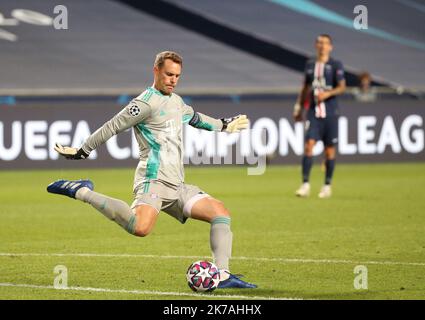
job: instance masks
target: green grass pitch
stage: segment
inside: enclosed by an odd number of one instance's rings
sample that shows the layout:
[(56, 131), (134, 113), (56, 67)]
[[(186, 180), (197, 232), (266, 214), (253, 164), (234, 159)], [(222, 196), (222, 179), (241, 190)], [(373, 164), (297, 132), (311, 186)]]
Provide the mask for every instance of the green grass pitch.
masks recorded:
[[(186, 182), (198, 185), (210, 194), (223, 201), (232, 213), (232, 226), (234, 237), (232, 272), (244, 274), (247, 280), (258, 284), (259, 288), (254, 290), (218, 290), (208, 295), (192, 293), (185, 281), (185, 272), (191, 261), (209, 257), (209, 224), (190, 220), (184, 226), (166, 214), (161, 213), (154, 232), (146, 238), (133, 237), (86, 204), (64, 197), (48, 194), (45, 190), (48, 183), (59, 178), (92, 178), (97, 191), (131, 203), (133, 169), (67, 171), (63, 170), (17, 171), (0, 171), (0, 299), (208, 299), (212, 296), (236, 298), (367, 299), (425, 299), (425, 163), (408, 164), (338, 165), (336, 169), (333, 199), (319, 200), (316, 196), (323, 180), (323, 174), (317, 166), (312, 169), (312, 196), (308, 199), (297, 199), (293, 192), (299, 185), (299, 166), (269, 166), (265, 174), (260, 176), (248, 176), (244, 167), (186, 168)], [(68, 270), (68, 290), (59, 290), (52, 287), (55, 276), (54, 267), (63, 264)], [(366, 265), (368, 273), (368, 289), (354, 289), (354, 268), (358, 265)]]

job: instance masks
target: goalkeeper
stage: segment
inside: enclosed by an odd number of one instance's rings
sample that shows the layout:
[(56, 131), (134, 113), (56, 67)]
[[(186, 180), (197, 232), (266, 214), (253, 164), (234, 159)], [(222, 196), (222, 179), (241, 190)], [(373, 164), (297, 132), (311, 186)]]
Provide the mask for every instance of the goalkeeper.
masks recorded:
[(215, 263), (220, 270), (220, 280), (219, 288), (255, 288), (256, 286), (240, 279), (229, 271), (229, 262), (232, 246), (232, 233), (230, 227), (230, 213), (220, 201), (207, 194), (198, 187), (184, 183), (182, 126), (185, 122), (196, 128), (212, 131), (238, 132), (248, 127), (250, 121), (243, 115), (219, 120), (197, 112), (183, 102), (182, 98), (173, 91), (179, 80), (182, 68), (182, 58), (175, 52), (166, 51), (157, 54), (154, 64), (154, 84), (130, 102), (125, 108), (91, 135), (80, 148), (65, 147), (57, 144), (55, 150), (67, 159), (75, 160), (86, 159), (90, 153), (113, 136), (132, 127), (140, 149), (140, 160), (135, 173), (133, 193), (135, 198), (131, 206), (124, 202), (93, 191), (94, 187), (90, 180), (59, 180), (52, 183), (46, 188), (48, 192), (67, 196), (88, 203), (108, 218), (114, 221), (133, 236), (145, 237), (153, 230), (160, 211), (164, 211), (184, 224), (188, 217), (210, 223), (210, 244)]

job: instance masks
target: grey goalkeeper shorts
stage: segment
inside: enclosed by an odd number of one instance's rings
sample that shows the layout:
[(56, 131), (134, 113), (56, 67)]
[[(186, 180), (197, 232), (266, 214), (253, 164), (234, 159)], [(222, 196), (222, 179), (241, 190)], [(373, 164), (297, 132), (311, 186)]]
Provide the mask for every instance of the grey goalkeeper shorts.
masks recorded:
[(182, 183), (178, 185), (171, 184), (161, 180), (153, 180), (141, 183), (135, 186), (133, 191), (134, 195), (134, 200), (131, 207), (133, 209), (139, 205), (146, 204), (155, 208), (158, 212), (163, 211), (183, 223), (190, 217), (193, 205), (199, 200), (210, 196), (204, 192), (197, 186)]

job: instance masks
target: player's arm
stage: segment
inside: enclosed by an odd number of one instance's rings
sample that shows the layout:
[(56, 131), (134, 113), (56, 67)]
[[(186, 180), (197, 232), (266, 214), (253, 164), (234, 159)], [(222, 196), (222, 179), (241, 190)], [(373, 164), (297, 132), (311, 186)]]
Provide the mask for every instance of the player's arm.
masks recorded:
[(226, 118), (216, 119), (204, 114), (194, 111), (193, 108), (187, 105), (184, 105), (184, 117), (191, 119), (187, 122), (193, 127), (210, 131), (225, 131), (231, 133), (240, 131), (249, 127), (249, 121), (246, 115), (240, 115), (230, 118)]
[(326, 92), (320, 92), (318, 95), (318, 99), (319, 101), (323, 101), (331, 97), (340, 95), (344, 93), (346, 89), (346, 82), (344, 73), (344, 69), (342, 63), (338, 61), (336, 64), (335, 73), (335, 77), (337, 84), (333, 89), (325, 91)]
[(87, 158), (91, 152), (107, 141), (113, 136), (134, 126), (146, 119), (151, 113), (151, 107), (147, 104), (138, 100), (132, 100), (127, 106), (86, 139), (83, 145), (79, 148), (65, 147), (56, 143), (55, 150), (67, 159), (78, 160)]
[(330, 98), (330, 97), (340, 95), (344, 93), (346, 89), (346, 83), (345, 79), (341, 80), (340, 80), (335, 88), (322, 92), (318, 93), (318, 97), (317, 95), (319, 101), (323, 101)]
[(310, 85), (305, 81), (298, 96), (297, 100), (294, 106), (293, 115), (295, 121), (301, 121), (302, 119), (302, 106), (304, 105), (309, 93), (310, 89)]
[(309, 65), (309, 61), (307, 61), (305, 65), (304, 72), (304, 78), (303, 85), (299, 94), (293, 110), (293, 116), (295, 121), (302, 121), (302, 115), (303, 107), (308, 98), (311, 88), (312, 79), (308, 72)]

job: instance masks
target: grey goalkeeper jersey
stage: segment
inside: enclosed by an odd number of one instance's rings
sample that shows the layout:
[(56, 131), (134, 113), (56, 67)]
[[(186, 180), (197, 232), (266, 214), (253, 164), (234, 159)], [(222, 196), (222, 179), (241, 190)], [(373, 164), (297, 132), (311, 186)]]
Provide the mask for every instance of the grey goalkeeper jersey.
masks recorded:
[(184, 182), (183, 153), (182, 128), (184, 123), (188, 123), (194, 127), (211, 131), (221, 131), (223, 126), (221, 121), (194, 111), (192, 107), (185, 104), (182, 98), (178, 95), (173, 93), (169, 96), (164, 95), (153, 87), (149, 87), (144, 92), (134, 99), (122, 110), (91, 135), (85, 142), (82, 147), (85, 152), (89, 153), (114, 135), (132, 127), (139, 146), (140, 158), (136, 173), (136, 179), (139, 179), (138, 183), (144, 183), (153, 180), (161, 180), (176, 185)]

